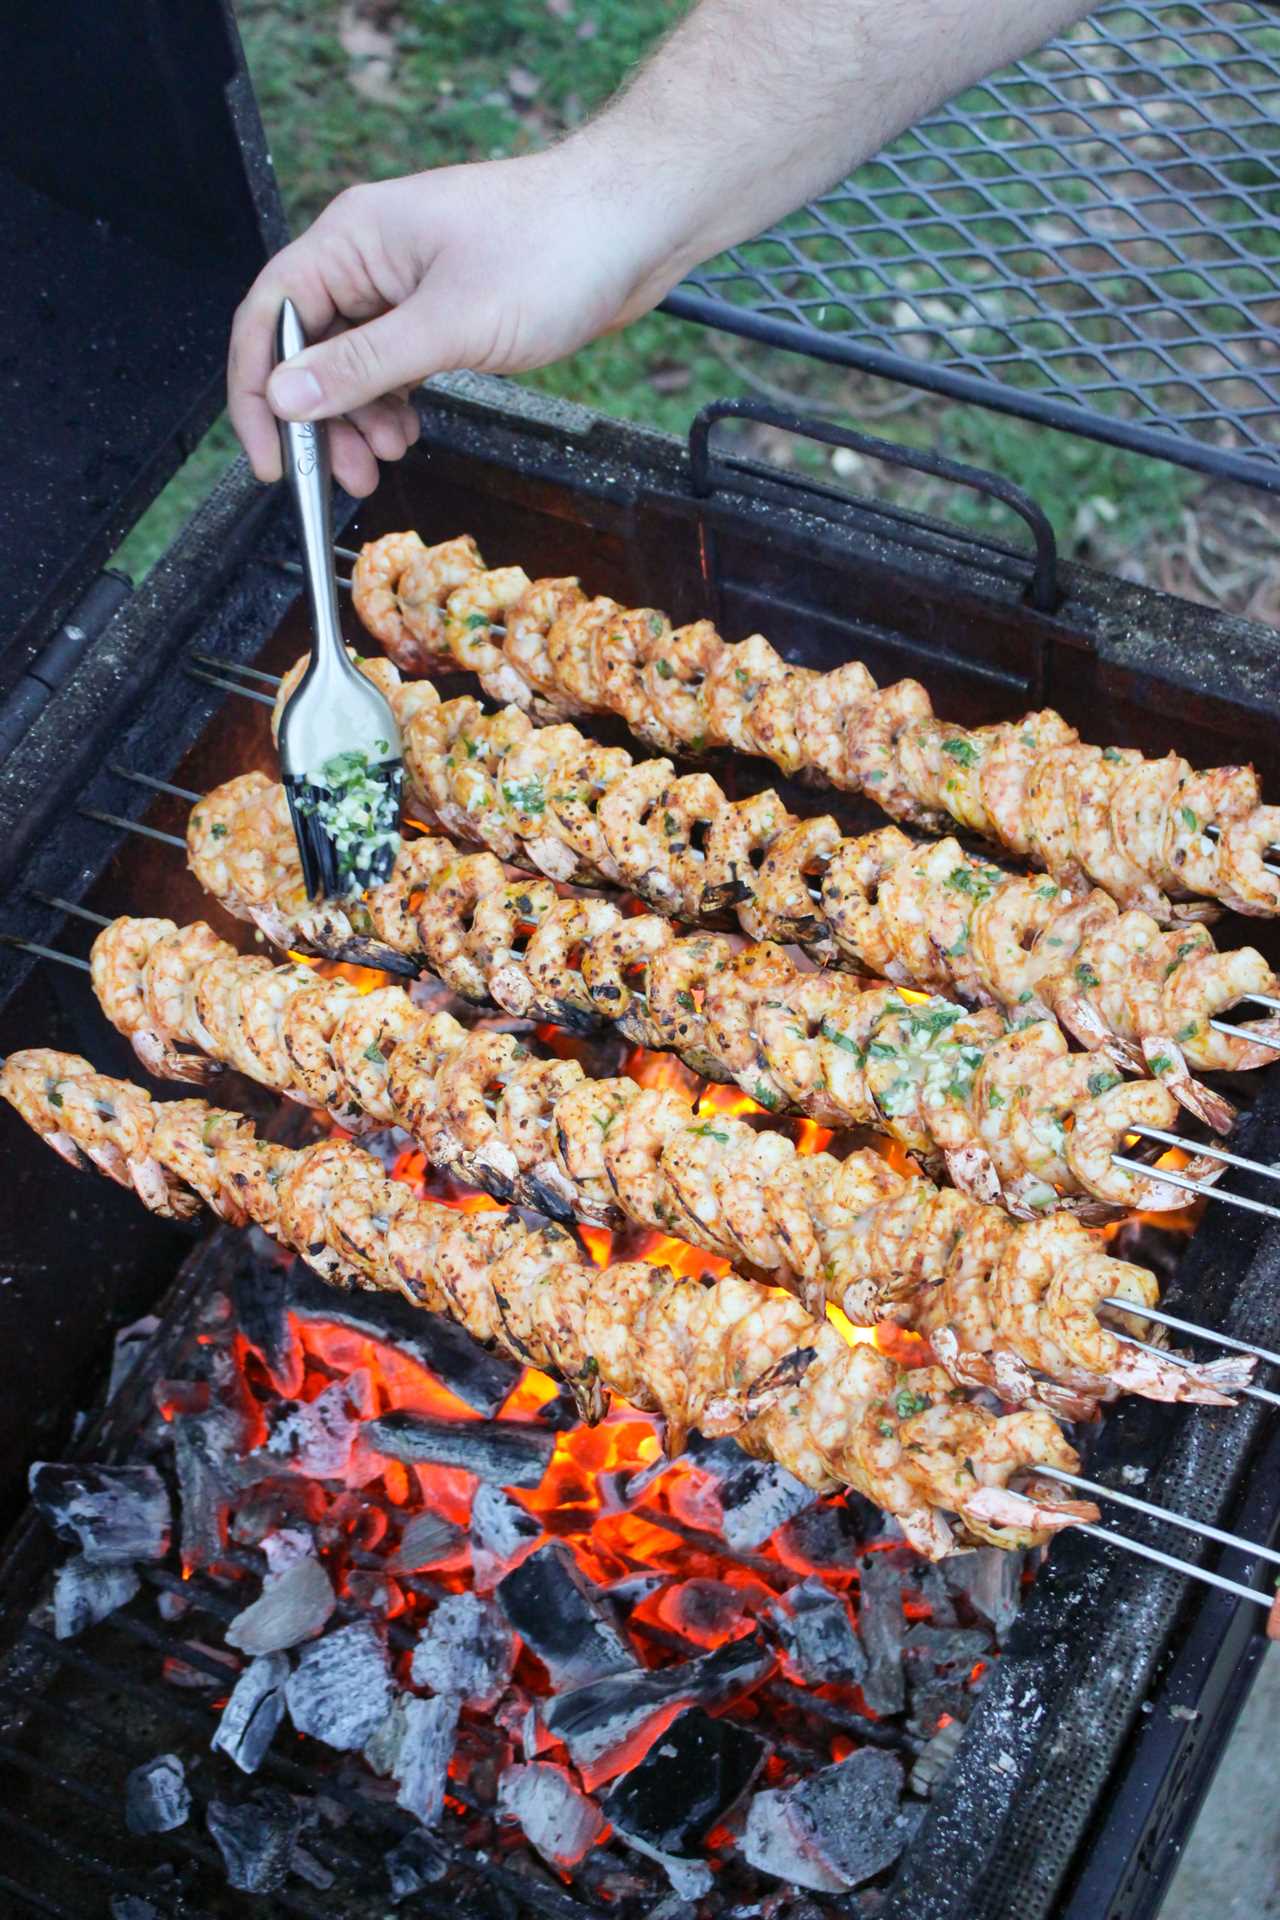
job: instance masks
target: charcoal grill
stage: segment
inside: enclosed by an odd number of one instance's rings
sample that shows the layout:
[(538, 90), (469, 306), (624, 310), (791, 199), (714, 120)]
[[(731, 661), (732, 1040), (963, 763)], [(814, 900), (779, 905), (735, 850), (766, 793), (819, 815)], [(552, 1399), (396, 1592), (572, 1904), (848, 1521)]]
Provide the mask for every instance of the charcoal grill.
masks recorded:
[[(419, 397), (423, 439), (365, 507), (339, 511), (347, 543), (411, 525), (432, 541), (469, 529), (485, 551), (688, 620), (707, 613), (732, 637), (762, 628), (792, 660), (822, 668), (856, 655), (880, 678), (923, 677), (943, 712), (974, 723), (1051, 702), (1083, 729), (1160, 753), (1171, 741), (1201, 764), (1252, 757), (1273, 793), (1280, 785), (1274, 729), (1275, 641), (1271, 631), (1061, 561), (1036, 504), (989, 477), (929, 459), (928, 472), (1003, 497), (1027, 523), (1029, 543), (1007, 543), (872, 500), (860, 500), (742, 456), (719, 420), (749, 412), (799, 432), (801, 419), (735, 402), (700, 419), (689, 447), (493, 380), (463, 374), (430, 383)], [(1256, 1610), (1074, 1536), (1063, 1537), (1040, 1572), (886, 1899), (893, 1919), (1151, 1916), (1264, 1647)], [(0, 1570), (4, 1680), (0, 1758), (14, 1784), (0, 1819), (10, 1843), (0, 1884), (17, 1911), (76, 1912), (110, 1892), (156, 1898), (155, 1885), (110, 1834), (122, 1766), (208, 1714), (153, 1681), (167, 1633), (120, 1614), (86, 1642), (53, 1643), (37, 1616), (52, 1553), (47, 1533), (22, 1507), (21, 1472), (30, 1456), (67, 1458), (74, 1410), (100, 1396), (109, 1328), (160, 1301), (161, 1326), (143, 1374), (76, 1443), (88, 1459), (121, 1454), (200, 1305), (236, 1259), (226, 1235), (191, 1256), (192, 1232), (155, 1223), (112, 1187), (62, 1174), (32, 1139), (10, 1129), (0, 1216), (0, 1327), (13, 1361), (0, 1414), (0, 1496), (15, 1524)], [(66, 946), (60, 919), (35, 898), (52, 894), (102, 908), (216, 917), (172, 850), (83, 817), (86, 808), (181, 832), (185, 809), (112, 773), (117, 762), (199, 790), (267, 758), (260, 712), (189, 672), (195, 653), (281, 670), (305, 644), (287, 507), (234, 467), (137, 593), (92, 584), (109, 526), (118, 531), (144, 483), (131, 471), (76, 549), (60, 590), (28, 580), (21, 651), (6, 661), (8, 754), (0, 768), (0, 876), (9, 931)], [(1089, 1470), (1120, 1485), (1126, 1463), (1146, 1466), (1145, 1495), (1265, 1543), (1280, 1521), (1280, 1435), (1254, 1405), (1221, 1414), (1131, 1403), (1108, 1416)], [(1165, 1292), (1170, 1309), (1248, 1339), (1278, 1345), (1276, 1236), (1259, 1218), (1211, 1207)], [(36, 1040), (85, 1052), (107, 1072), (137, 1071), (76, 973), (0, 954), (0, 1051)], [(531, 1897), (482, 1861), (462, 1860), (457, 1879), (416, 1898), (421, 1912), (495, 1911)], [(328, 1847), (333, 1872), (368, 1878), (403, 1819), (361, 1813)], [(1260, 1074), (1240, 1150), (1263, 1162), (1280, 1158), (1280, 1078)], [(194, 1839), (184, 1857), (206, 1911), (239, 1911), (215, 1881)], [(296, 1794), (334, 1793), (333, 1782), (281, 1757), (264, 1774)], [(590, 1896), (543, 1887), (529, 1909), (576, 1920)], [(135, 462), (162, 471), (184, 430), (173, 418)], [(272, 1911), (326, 1912), (326, 1896), (293, 1881)], [(922, 457), (827, 428), (821, 437), (917, 465)], [(1139, 1522), (1133, 1535), (1185, 1555), (1186, 1537)], [(1252, 1584), (1260, 1570), (1234, 1554), (1204, 1558)], [(238, 95), (238, 129), (256, 167), (262, 162)], [(226, 1612), (215, 1582), (199, 1580), (201, 1602)], [(768, 784), (766, 768), (737, 766), (734, 778)], [(813, 797), (784, 785), (784, 799), (802, 811)]]

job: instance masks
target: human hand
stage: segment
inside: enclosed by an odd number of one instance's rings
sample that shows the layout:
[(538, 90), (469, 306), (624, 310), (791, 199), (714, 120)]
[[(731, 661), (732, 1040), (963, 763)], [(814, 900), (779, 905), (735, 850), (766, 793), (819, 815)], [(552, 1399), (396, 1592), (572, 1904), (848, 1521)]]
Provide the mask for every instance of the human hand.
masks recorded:
[[(333, 471), (350, 493), (365, 496), (377, 485), (379, 460), (399, 459), (418, 436), (418, 420), (406, 394), (431, 373), (462, 368), (510, 374), (548, 363), (654, 305), (681, 271), (675, 261), (661, 271), (669, 248), (660, 217), (644, 204), (643, 194), (583, 136), (545, 153), (517, 159), (446, 168), (350, 189), (337, 197), (304, 234), (269, 261), (235, 314), (227, 372), (230, 417), (259, 480), (274, 480), (282, 472), (276, 418), (329, 420)], [(274, 336), (281, 300), (292, 298), (309, 336), (318, 343), (274, 371)]]

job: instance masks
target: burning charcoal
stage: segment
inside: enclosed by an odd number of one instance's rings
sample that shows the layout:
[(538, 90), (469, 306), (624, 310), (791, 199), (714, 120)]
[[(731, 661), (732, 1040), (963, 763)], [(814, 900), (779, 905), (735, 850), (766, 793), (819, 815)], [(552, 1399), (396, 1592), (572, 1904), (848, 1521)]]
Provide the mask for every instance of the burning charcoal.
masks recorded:
[(300, 1320), (340, 1325), (392, 1346), (417, 1362), (474, 1411), (486, 1418), (493, 1418), (509, 1396), (523, 1371), (517, 1364), (482, 1347), (454, 1321), (415, 1307), (397, 1294), (362, 1292), (337, 1295), (299, 1262), (291, 1270), (289, 1305)]
[(289, 1663), (284, 1653), (275, 1653), (253, 1660), (239, 1677), (223, 1711), (211, 1743), (212, 1747), (224, 1751), (244, 1773), (251, 1774), (256, 1771), (269, 1747), (285, 1711), (284, 1689), (290, 1673)]
[(665, 1857), (688, 1855), (749, 1788), (764, 1762), (767, 1750), (764, 1740), (725, 1719), (715, 1719), (697, 1706), (679, 1714), (641, 1760), (610, 1789), (601, 1802), (601, 1813), (630, 1845), (642, 1839)]
[(805, 1680), (814, 1686), (829, 1682), (852, 1685), (862, 1682), (869, 1662), (855, 1631), (843, 1596), (827, 1588), (819, 1578), (810, 1578), (788, 1591), (783, 1603), (773, 1609), (780, 1641)]
[(431, 1688), (434, 1693), (455, 1695), (472, 1708), (482, 1712), (495, 1706), (511, 1676), (517, 1652), (514, 1637), (498, 1607), (471, 1592), (447, 1596), (437, 1605), (414, 1650), (410, 1675), (414, 1684)]
[(360, 1610), (390, 1617), (402, 1610), (404, 1599), (402, 1588), (383, 1573), (367, 1569), (355, 1569), (347, 1574), (345, 1584), (346, 1598)]
[(913, 1819), (900, 1808), (903, 1785), (902, 1764), (895, 1755), (876, 1748), (861, 1748), (845, 1760), (821, 1770), (790, 1790), (788, 1819), (808, 1847), (849, 1887), (859, 1885), (897, 1860), (911, 1834)]
[(107, 1395), (108, 1400), (113, 1398), (120, 1387), (136, 1366), (142, 1351), (160, 1325), (157, 1315), (147, 1315), (118, 1331), (115, 1336)]
[(218, 1406), (205, 1414), (177, 1416), (172, 1424), (175, 1463), (178, 1477), (182, 1514), (181, 1546), (184, 1563), (192, 1567), (203, 1567), (219, 1561), (224, 1548), (226, 1512), (235, 1483), (234, 1469), (239, 1455), (239, 1421)]
[(386, 1716), (391, 1703), (393, 1689), (382, 1639), (374, 1622), (363, 1619), (306, 1645), (285, 1689), (289, 1713), (297, 1729), (340, 1751), (361, 1748)]
[(902, 1767), (895, 1755), (865, 1747), (785, 1791), (767, 1791), (754, 1797), (744, 1835), (743, 1850), (749, 1863), (788, 1882), (820, 1892), (835, 1892), (859, 1885), (897, 1860), (914, 1829), (915, 1815), (901, 1808)]
[(362, 1756), (368, 1766), (381, 1778), (387, 1778), (391, 1773), (403, 1742), (405, 1727), (404, 1707), (408, 1696), (402, 1693), (397, 1695), (387, 1714), (362, 1747)]
[(763, 1679), (774, 1667), (774, 1657), (757, 1633), (676, 1666), (611, 1675), (562, 1693), (542, 1704), (541, 1719), (549, 1732), (567, 1745), (570, 1757), (585, 1775), (673, 1703), (699, 1704), (711, 1708), (727, 1705)]
[(581, 1572), (569, 1548), (554, 1540), (526, 1558), (497, 1585), (496, 1597), (512, 1627), (545, 1665), (555, 1688), (576, 1687), (604, 1677), (634, 1670), (638, 1661), (618, 1631), (607, 1603)]
[(362, 1370), (346, 1379), (335, 1381), (312, 1401), (294, 1403), (273, 1429), (265, 1449), (271, 1455), (289, 1462), (297, 1471), (317, 1479), (341, 1479), (347, 1470), (354, 1441), (360, 1429), (359, 1403), (365, 1399), (369, 1385), (368, 1371)]
[(906, 1632), (900, 1576), (889, 1554), (873, 1552), (859, 1561), (860, 1589), (858, 1632), (868, 1660), (868, 1669), (860, 1683), (866, 1703), (877, 1716), (898, 1712), (905, 1706), (905, 1679), (902, 1666), (902, 1653)]
[(291, 1797), (281, 1789), (262, 1787), (240, 1804), (211, 1800), (205, 1812), (209, 1832), (221, 1852), (231, 1888), (250, 1893), (274, 1893), (285, 1883), (301, 1824), (300, 1814)]
[(483, 1592), (491, 1591), (504, 1574), (526, 1557), (543, 1532), (540, 1523), (496, 1486), (481, 1484), (474, 1497), (470, 1519), (470, 1535), (473, 1572), (476, 1588)]
[(168, 1589), (162, 1589), (157, 1592), (155, 1599), (157, 1611), (162, 1619), (171, 1623), (183, 1618), (191, 1609), (191, 1601), (187, 1594)]
[(845, 1880), (830, 1870), (808, 1846), (804, 1834), (793, 1829), (790, 1817), (790, 1794), (789, 1790), (769, 1789), (756, 1794), (752, 1801), (741, 1843), (743, 1856), (749, 1864), (793, 1887), (802, 1887), (821, 1892), (834, 1893), (846, 1890)]
[(519, 1823), (531, 1845), (555, 1868), (566, 1868), (579, 1862), (603, 1832), (605, 1822), (595, 1804), (575, 1786), (564, 1768), (541, 1762), (507, 1767), (499, 1779), (498, 1802), (499, 1812)]
[(29, 1489), (35, 1506), (61, 1539), (75, 1542), (92, 1565), (114, 1565), (162, 1560), (169, 1545), (172, 1515), (169, 1495), (157, 1470), (149, 1466), (118, 1467), (37, 1462), (30, 1468)]
[(162, 1920), (160, 1910), (149, 1901), (135, 1895), (127, 1894), (113, 1894), (110, 1899), (109, 1910), (112, 1920)]
[(974, 1706), (974, 1694), (964, 1679), (918, 1681), (908, 1674), (911, 1708), (908, 1726), (928, 1739), (952, 1722), (965, 1724)]
[(238, 1256), (232, 1276), (231, 1288), (237, 1327), (262, 1357), (279, 1391), (291, 1397), (301, 1391), (305, 1367), (303, 1350), (287, 1308), (289, 1269), (281, 1261), (279, 1248), (254, 1228), (237, 1242)]
[(82, 1554), (71, 1556), (56, 1572), (54, 1587), (54, 1635), (59, 1639), (74, 1637), (91, 1625), (96, 1624), (133, 1598), (140, 1588), (140, 1577), (132, 1565), (95, 1565)]
[(326, 1570), (313, 1555), (308, 1554), (293, 1561), (284, 1571), (267, 1574), (261, 1597), (234, 1617), (225, 1630), (228, 1644), (252, 1656), (265, 1655), (291, 1648), (321, 1631), (333, 1613), (337, 1601)]
[(985, 1545), (974, 1552), (955, 1555), (943, 1563), (942, 1572), (951, 1590), (966, 1595), (975, 1610), (991, 1623), (998, 1641), (1003, 1640), (1019, 1610), (1025, 1554)]
[(410, 1832), (386, 1857), (385, 1861), (393, 1904), (445, 1879), (450, 1869), (448, 1857), (430, 1835), (420, 1830)]
[(803, 1510), (813, 1506), (818, 1496), (782, 1466), (752, 1459), (731, 1441), (717, 1443), (714, 1450), (704, 1446), (693, 1453), (698, 1465), (716, 1476), (724, 1537), (734, 1551), (746, 1551), (762, 1545), (777, 1528)]
[(540, 1483), (555, 1447), (555, 1434), (524, 1423), (434, 1420), (406, 1412), (393, 1412), (364, 1424), (362, 1437), (373, 1450), (411, 1465), (429, 1463), (461, 1468), (486, 1481), (502, 1486), (535, 1487)]
[(799, 1562), (821, 1568), (853, 1568), (864, 1548), (866, 1536), (861, 1529), (858, 1515), (849, 1503), (859, 1497), (850, 1493), (845, 1500), (827, 1500), (798, 1514), (784, 1525), (779, 1536), (779, 1545), (789, 1563)]
[[(462, 1530), (438, 1514), (425, 1511), (411, 1518), (404, 1527), (399, 1545), (385, 1560), (389, 1572), (413, 1572), (439, 1565), (452, 1559), (466, 1542)], [(489, 1490), (481, 1488), (476, 1495), (477, 1502), (481, 1493)]]
[(459, 1710), (458, 1699), (446, 1695), (428, 1699), (405, 1695), (403, 1737), (391, 1772), (399, 1787), (395, 1803), (414, 1815), (424, 1826), (434, 1825), (442, 1810), (449, 1762), (452, 1757)]
[(959, 1667), (968, 1670), (976, 1661), (985, 1659), (991, 1652), (989, 1633), (981, 1629), (944, 1628), (925, 1623), (911, 1625), (904, 1641), (904, 1651), (907, 1657), (915, 1661), (926, 1661), (936, 1670)]
[[(655, 1584), (664, 1590), (653, 1612), (658, 1621), (695, 1643), (707, 1648), (717, 1646), (727, 1639), (749, 1612), (749, 1593), (725, 1581), (697, 1577), (671, 1584), (661, 1579)], [(611, 1598), (619, 1593), (619, 1588), (632, 1589), (637, 1582), (614, 1583), (609, 1591)], [(643, 1590), (634, 1595), (637, 1606), (645, 1596)]]
[(183, 1762), (172, 1753), (157, 1756), (132, 1770), (126, 1780), (125, 1819), (129, 1832), (138, 1836), (173, 1831), (185, 1824), (190, 1814), (192, 1797), (186, 1783)]
[(709, 1866), (704, 1862), (667, 1854), (641, 1837), (621, 1835), (625, 1842), (632, 1849), (662, 1866), (675, 1893), (683, 1900), (697, 1901), (710, 1892), (715, 1883), (715, 1877)]
[(928, 1797), (951, 1764), (965, 1730), (962, 1721), (953, 1719), (934, 1734), (913, 1764), (910, 1776), (910, 1785), (912, 1792), (922, 1797)]

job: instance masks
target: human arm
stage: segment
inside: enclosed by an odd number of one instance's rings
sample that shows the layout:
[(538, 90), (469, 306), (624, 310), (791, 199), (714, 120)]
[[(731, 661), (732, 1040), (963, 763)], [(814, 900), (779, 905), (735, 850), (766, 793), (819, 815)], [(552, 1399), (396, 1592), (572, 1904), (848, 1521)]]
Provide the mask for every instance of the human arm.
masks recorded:
[[(348, 190), (264, 269), (235, 316), (228, 373), (230, 415), (260, 479), (280, 473), (275, 418), (333, 418), (333, 469), (350, 491), (364, 494), (377, 483), (377, 459), (399, 458), (417, 432), (406, 389), (431, 373), (463, 367), (509, 374), (545, 364), (648, 311), (699, 261), (760, 231), (835, 181), (964, 86), (1047, 40), (1090, 10), (1091, 0), (701, 0), (612, 101), (585, 126), (546, 152), (515, 159), (439, 169)], [(272, 341), (280, 301), (288, 294), (317, 344), (272, 377)]]

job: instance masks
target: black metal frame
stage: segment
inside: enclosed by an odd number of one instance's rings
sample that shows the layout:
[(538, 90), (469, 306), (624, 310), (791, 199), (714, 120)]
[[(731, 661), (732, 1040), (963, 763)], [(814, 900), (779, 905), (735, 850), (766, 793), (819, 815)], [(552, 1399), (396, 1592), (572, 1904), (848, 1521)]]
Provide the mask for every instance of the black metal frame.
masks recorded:
[(1280, 206), (1280, 164), (1273, 133), (1280, 87), (1280, 31), (1263, 6), (1237, 0), (1120, 0), (1097, 10), (1064, 40), (963, 94), (812, 205), (695, 270), (663, 303), (669, 313), (752, 339), (1261, 488), (1280, 491), (1280, 339), (1269, 313), (1280, 294), (1280, 264), (1249, 237), (1274, 226)]

